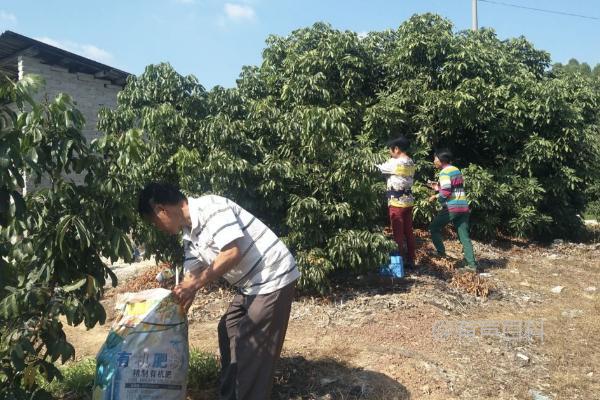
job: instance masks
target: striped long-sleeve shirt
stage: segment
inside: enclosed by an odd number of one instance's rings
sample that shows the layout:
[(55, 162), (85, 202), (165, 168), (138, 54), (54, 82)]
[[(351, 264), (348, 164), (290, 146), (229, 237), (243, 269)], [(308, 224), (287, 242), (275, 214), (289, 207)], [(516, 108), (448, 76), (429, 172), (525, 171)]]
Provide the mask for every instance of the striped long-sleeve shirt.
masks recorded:
[(236, 240), (242, 254), (240, 262), (223, 276), (227, 281), (238, 288), (245, 295), (267, 294), (283, 288), (299, 278), (300, 274), (294, 258), (284, 243), (261, 221), (231, 200), (215, 195), (209, 195), (196, 198), (188, 198), (189, 211), (192, 224), (191, 229), (184, 228), (183, 235), (185, 255), (183, 271), (187, 272), (206, 267), (213, 263), (220, 251), (226, 246)]
[(457, 168), (451, 165), (449, 165), (441, 170), (439, 177), (439, 188), (438, 199), (443, 206), (453, 213), (465, 213), (469, 212), (469, 208), (464, 187), (464, 180), (461, 171)]

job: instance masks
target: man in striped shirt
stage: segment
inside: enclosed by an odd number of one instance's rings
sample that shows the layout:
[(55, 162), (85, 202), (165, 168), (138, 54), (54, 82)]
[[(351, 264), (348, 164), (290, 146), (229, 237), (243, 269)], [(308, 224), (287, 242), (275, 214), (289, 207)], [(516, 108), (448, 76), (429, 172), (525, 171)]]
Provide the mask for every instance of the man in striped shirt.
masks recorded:
[(456, 227), (460, 241), (463, 247), (463, 253), (467, 266), (460, 269), (464, 271), (476, 271), (477, 267), (469, 234), (469, 208), (464, 187), (464, 180), (461, 171), (451, 164), (452, 160), (452, 154), (448, 149), (443, 149), (436, 152), (434, 159), (434, 164), (436, 168), (440, 170), (439, 177), (439, 182), (431, 187), (439, 193), (430, 197), (430, 201), (439, 201), (442, 206), (442, 211), (435, 217), (430, 226), (430, 231), (433, 242), (439, 256), (445, 256), (446, 254), (441, 232), (444, 226), (451, 222)]
[(219, 324), (218, 331), (222, 367), (220, 393), (220, 399), (255, 400), (270, 398), (276, 361), (280, 356), (289, 318), (295, 283), (300, 275), (293, 256), (282, 241), (258, 219), (231, 200), (214, 195), (187, 198), (171, 184), (151, 183), (144, 188), (139, 197), (139, 212), (158, 229), (170, 234), (182, 232), (185, 252), (184, 266), (185, 278), (173, 291), (187, 312), (199, 289), (222, 277), (234, 286), (238, 292)]

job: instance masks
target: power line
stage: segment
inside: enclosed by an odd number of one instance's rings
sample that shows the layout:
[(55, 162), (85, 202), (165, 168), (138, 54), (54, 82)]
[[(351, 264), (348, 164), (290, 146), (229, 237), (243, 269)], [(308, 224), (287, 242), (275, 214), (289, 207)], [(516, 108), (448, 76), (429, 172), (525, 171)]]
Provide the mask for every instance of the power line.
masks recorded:
[(492, 0), (479, 0), (479, 1), (493, 4), (516, 8), (525, 9), (529, 10), (561, 15), (588, 19), (593, 20), (600, 20), (600, 17), (596, 17), (559, 11), (545, 9), (523, 6), (515, 4)]

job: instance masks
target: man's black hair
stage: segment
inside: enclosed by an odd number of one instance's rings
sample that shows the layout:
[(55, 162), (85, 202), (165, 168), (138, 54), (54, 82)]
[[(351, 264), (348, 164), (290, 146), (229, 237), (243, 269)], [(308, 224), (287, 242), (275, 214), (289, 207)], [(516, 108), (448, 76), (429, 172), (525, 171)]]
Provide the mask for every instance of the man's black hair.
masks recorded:
[(177, 205), (181, 200), (185, 200), (186, 198), (182, 192), (175, 186), (169, 183), (151, 182), (145, 186), (143, 190), (140, 192), (138, 202), (138, 210), (139, 214), (145, 217), (149, 217), (154, 215), (154, 207), (156, 204), (171, 205)]
[(446, 148), (442, 148), (435, 151), (435, 156), (442, 162), (447, 164), (452, 162), (453, 160), (453, 155), (451, 151)]
[(397, 147), (403, 152), (407, 152), (409, 148), (409, 140), (404, 136), (400, 136), (396, 138), (389, 141), (388, 140), (387, 146), (391, 149)]

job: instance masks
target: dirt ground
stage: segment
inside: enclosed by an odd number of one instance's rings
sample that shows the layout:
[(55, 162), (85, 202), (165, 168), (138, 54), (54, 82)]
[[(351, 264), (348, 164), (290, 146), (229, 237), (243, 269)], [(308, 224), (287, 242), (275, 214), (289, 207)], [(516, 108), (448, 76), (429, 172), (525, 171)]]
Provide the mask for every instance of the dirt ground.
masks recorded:
[[(272, 399), (536, 399), (600, 399), (600, 244), (571, 244), (558, 242), (547, 248), (523, 242), (503, 242), (484, 244), (475, 242), (476, 253), (486, 272), (483, 276), (496, 287), (486, 299), (470, 295), (449, 285), (449, 276), (425, 265), (417, 272), (395, 282), (383, 281), (367, 276), (340, 284), (328, 298), (300, 297), (295, 301)], [(198, 295), (190, 314), (190, 341), (192, 346), (218, 355), (216, 325), (232, 294), (226, 289)], [(105, 339), (110, 322), (86, 332), (84, 328), (69, 328), (68, 338), (75, 346), (78, 357), (94, 356)], [(422, 238), (419, 244), (423, 253), (432, 252), (431, 245)], [(456, 241), (448, 241), (449, 250), (460, 255), (460, 247)], [(106, 306), (110, 308), (114, 295), (107, 293)], [(201, 398), (212, 398), (209, 393)]]

